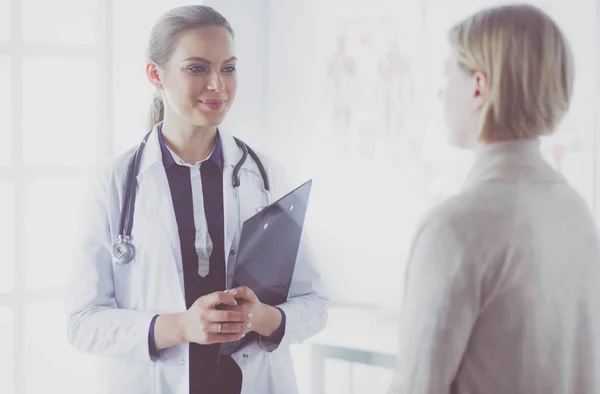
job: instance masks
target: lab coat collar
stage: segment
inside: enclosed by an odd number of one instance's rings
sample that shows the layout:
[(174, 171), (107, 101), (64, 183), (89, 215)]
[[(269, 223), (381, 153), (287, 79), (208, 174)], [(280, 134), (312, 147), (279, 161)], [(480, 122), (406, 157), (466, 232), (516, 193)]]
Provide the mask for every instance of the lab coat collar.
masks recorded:
[[(141, 159), (139, 172), (137, 173), (141, 174), (149, 168), (159, 162), (162, 163), (162, 153), (159, 140), (159, 123), (153, 129), (147, 142)], [(222, 147), (222, 158), (224, 167), (234, 168), (242, 156), (242, 152), (231, 134), (223, 130), (219, 129), (220, 140)], [(249, 169), (252, 161), (250, 157), (248, 157), (241, 169)]]
[[(137, 193), (136, 198), (136, 210), (139, 209), (149, 215), (154, 215), (159, 214), (161, 226), (156, 230), (163, 233), (162, 239), (168, 240), (170, 249), (172, 253), (178, 272), (183, 272), (183, 267), (179, 235), (176, 219), (174, 214), (173, 207), (167, 175), (163, 164), (161, 147), (159, 141), (159, 129), (155, 125), (147, 141), (141, 158), (139, 171), (137, 176), (138, 186), (141, 190), (152, 191), (148, 192)], [(183, 277), (180, 273), (179, 278), (179, 282), (182, 298), (185, 299)]]
[[(234, 168), (242, 156), (242, 152), (235, 141), (232, 134), (229, 133), (220, 129), (220, 134), (221, 138), (223, 159), (224, 166)], [(245, 169), (249, 169), (252, 161), (249, 155), (247, 159), (241, 168)]]
[(484, 181), (501, 181), (517, 183), (560, 182), (565, 182), (565, 178), (553, 169), (550, 165), (542, 156), (540, 148), (542, 142), (537, 138), (531, 138), (497, 142), (479, 145), (475, 151), (475, 161), (468, 175), (465, 186), (469, 187)]
[(138, 176), (142, 175), (146, 171), (153, 166), (157, 164), (163, 165), (162, 158), (162, 153), (159, 140), (159, 130), (160, 123), (155, 125), (151, 132), (150, 136), (143, 151), (138, 172)]
[[(153, 129), (144, 149), (142, 156), (138, 173), (140, 175), (159, 161), (167, 168), (168, 166), (163, 159), (163, 149), (161, 139), (161, 132), (162, 122), (159, 122)], [(211, 159), (222, 169), (224, 164), (224, 160), (222, 156), (224, 156), (223, 147), (223, 133), (219, 128), (217, 136), (217, 143), (211, 155)], [(227, 135), (231, 140), (235, 146), (235, 149), (239, 150), (233, 139), (230, 135)]]

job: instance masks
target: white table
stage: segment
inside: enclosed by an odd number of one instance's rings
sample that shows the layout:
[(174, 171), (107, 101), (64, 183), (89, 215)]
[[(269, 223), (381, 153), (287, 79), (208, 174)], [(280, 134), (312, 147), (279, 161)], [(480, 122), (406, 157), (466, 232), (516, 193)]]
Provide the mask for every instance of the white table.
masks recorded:
[(338, 359), (353, 363), (360, 363), (392, 369), (395, 364), (397, 345), (397, 325), (391, 316), (392, 312), (387, 313), (373, 309), (334, 307), (329, 309), (329, 320), (325, 329), (319, 334), (307, 341), (311, 349), (311, 368), (312, 394), (323, 394), (325, 384), (325, 361), (329, 358)]

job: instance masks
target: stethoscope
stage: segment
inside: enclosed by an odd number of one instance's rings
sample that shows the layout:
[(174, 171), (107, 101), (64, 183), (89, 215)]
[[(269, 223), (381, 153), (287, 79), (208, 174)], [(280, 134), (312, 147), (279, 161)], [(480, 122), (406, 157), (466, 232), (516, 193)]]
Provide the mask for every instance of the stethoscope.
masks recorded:
[[(135, 249), (130, 240), (133, 223), (133, 218), (136, 193), (136, 180), (143, 150), (152, 132), (151, 130), (144, 138), (136, 150), (129, 164), (126, 179), (124, 199), (122, 204), (122, 208), (120, 213), (119, 230), (117, 241), (112, 247), (112, 256), (114, 261), (120, 265), (125, 265), (130, 263), (133, 259), (135, 255)], [(248, 155), (255, 161), (262, 177), (265, 192), (267, 196), (267, 204), (270, 204), (270, 186), (265, 168), (258, 156), (247, 144), (235, 137), (234, 138), (235, 142), (242, 152), (242, 156), (234, 167), (232, 177), (232, 183), (235, 190), (238, 206), (238, 217), (241, 227), (241, 210), (238, 192), (240, 181), (239, 171), (247, 159)]]

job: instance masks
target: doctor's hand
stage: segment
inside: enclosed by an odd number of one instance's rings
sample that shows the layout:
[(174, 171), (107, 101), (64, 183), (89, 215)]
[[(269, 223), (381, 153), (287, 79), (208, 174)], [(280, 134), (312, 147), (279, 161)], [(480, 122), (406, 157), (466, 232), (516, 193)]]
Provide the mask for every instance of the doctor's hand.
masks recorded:
[[(186, 342), (192, 342), (200, 344), (209, 344), (235, 341), (241, 339), (245, 334), (246, 326), (249, 319), (247, 308), (240, 307), (235, 309), (230, 308), (239, 306), (233, 295), (220, 291), (198, 298), (194, 303), (187, 311), (182, 314), (181, 325), (182, 339)], [(229, 308), (225, 310), (215, 309), (217, 305), (225, 305)]]
[[(159, 315), (155, 322), (154, 333), (154, 339), (157, 350), (168, 348), (182, 343), (210, 344), (236, 341), (244, 337), (250, 319), (248, 307), (239, 305), (232, 294), (220, 291), (198, 298), (187, 311), (182, 312)], [(217, 309), (217, 305), (222, 305), (231, 309), (223, 310)]]
[(266, 304), (262, 303), (251, 289), (245, 286), (241, 286), (227, 291), (229, 294), (233, 295), (238, 302), (238, 306), (231, 310), (238, 310), (249, 313), (253, 320), (247, 326), (247, 332), (254, 331), (263, 336), (269, 337), (281, 326), (282, 317), (281, 313), (278, 309)]

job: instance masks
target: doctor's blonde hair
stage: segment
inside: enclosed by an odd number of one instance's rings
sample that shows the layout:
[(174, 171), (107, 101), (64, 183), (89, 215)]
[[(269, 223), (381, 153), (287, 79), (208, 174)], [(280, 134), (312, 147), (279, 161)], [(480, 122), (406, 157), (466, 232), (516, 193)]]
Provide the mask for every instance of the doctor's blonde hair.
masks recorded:
[(449, 32), (449, 41), (459, 60), (459, 65), (466, 73), (482, 72), (487, 78), (490, 96), (480, 114), (479, 141), (484, 142), (535, 137), (552, 134), (569, 108), (572, 96), (574, 81), (574, 62), (571, 49), (563, 33), (557, 25), (545, 12), (531, 5), (507, 5), (482, 10), (455, 25)]
[[(205, 27), (224, 27), (233, 37), (234, 33), (227, 19), (211, 7), (200, 5), (189, 5), (175, 8), (168, 11), (160, 17), (153, 27), (151, 31), (147, 52), (147, 58), (163, 67), (170, 59), (178, 43), (179, 36), (189, 30)], [(151, 129), (158, 123), (164, 119), (164, 105), (161, 97), (159, 93), (155, 92), (152, 101), (148, 117), (148, 128)]]

